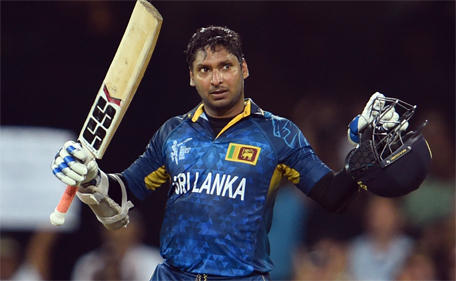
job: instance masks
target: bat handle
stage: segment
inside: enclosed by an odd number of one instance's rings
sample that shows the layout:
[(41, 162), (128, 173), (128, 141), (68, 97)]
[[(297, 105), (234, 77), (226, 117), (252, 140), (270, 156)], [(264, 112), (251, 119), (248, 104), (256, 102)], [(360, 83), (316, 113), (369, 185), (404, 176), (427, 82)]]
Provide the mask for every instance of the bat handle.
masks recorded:
[(65, 216), (75, 196), (78, 189), (78, 187), (74, 186), (67, 186), (67, 187), (58, 204), (54, 211), (50, 216), (50, 220), (53, 225), (59, 226), (63, 224), (65, 220)]

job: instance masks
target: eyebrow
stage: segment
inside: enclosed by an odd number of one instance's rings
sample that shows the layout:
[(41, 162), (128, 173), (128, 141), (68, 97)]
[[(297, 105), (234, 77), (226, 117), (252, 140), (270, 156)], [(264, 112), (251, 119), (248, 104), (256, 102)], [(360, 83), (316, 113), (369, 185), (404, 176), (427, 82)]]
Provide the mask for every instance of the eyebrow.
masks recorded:
[[(233, 64), (233, 66), (235, 62), (234, 61), (227, 58), (227, 59), (221, 61), (217, 63), (218, 66), (223, 65), (229, 64)], [(196, 70), (197, 69), (203, 67), (209, 67), (210, 65), (209, 63), (205, 63), (204, 61), (199, 63), (198, 63), (194, 66)], [(235, 56), (235, 61), (239, 61), (238, 60)]]

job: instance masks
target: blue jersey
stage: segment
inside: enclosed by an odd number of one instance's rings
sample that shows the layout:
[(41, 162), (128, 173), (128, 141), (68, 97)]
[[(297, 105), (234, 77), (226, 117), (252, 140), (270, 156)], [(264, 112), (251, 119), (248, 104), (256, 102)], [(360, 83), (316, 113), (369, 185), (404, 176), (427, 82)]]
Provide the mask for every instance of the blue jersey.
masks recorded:
[(317, 156), (297, 126), (289, 120), (274, 115), (259, 108), (251, 99), (246, 99), (244, 112), (235, 117), (216, 137), (212, 129), (201, 104), (187, 114), (169, 119), (153, 136), (144, 153), (127, 169), (122, 173), (128, 184), (129, 189), (141, 200), (169, 180), (171, 184), (162, 227), (160, 241), (161, 254), (169, 265), (184, 271), (196, 274), (206, 274), (222, 276), (245, 276), (257, 272), (269, 272), (273, 267), (269, 254), (269, 243), (267, 235), (270, 229), (275, 196), (281, 179), (285, 176), (307, 195), (318, 180), (331, 171)]

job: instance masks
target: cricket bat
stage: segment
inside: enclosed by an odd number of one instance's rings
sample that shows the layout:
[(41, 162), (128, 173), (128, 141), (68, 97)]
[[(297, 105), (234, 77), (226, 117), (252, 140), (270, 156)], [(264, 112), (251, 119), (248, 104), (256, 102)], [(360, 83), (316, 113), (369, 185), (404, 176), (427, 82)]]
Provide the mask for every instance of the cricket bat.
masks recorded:
[[(102, 158), (124, 115), (142, 79), (151, 57), (157, 41), (163, 20), (159, 12), (147, 0), (137, 0), (126, 29), (119, 46), (89, 113), (78, 138), (83, 147), (91, 153), (98, 159)], [(50, 216), (51, 223), (58, 226), (64, 223), (66, 213), (78, 190), (78, 186), (68, 186), (54, 211)]]

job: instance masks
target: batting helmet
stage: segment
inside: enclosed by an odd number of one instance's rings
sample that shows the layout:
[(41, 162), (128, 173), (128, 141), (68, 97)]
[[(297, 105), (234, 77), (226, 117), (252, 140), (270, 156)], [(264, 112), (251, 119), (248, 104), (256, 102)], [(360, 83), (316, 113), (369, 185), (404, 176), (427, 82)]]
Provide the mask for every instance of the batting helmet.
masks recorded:
[[(362, 134), (360, 144), (348, 154), (345, 163), (345, 168), (348, 174), (363, 188), (379, 196), (386, 197), (399, 197), (407, 194), (419, 188), (429, 172), (431, 163), (432, 154), (429, 146), (422, 134), (422, 130), (426, 126), (427, 121), (421, 124), (416, 131), (412, 131), (405, 133), (401, 128), (404, 124), (408, 125), (408, 121), (414, 113), (416, 106), (411, 105), (398, 99), (383, 97), (381, 102), (384, 102), (384, 106), (379, 115), (373, 120)], [(382, 117), (394, 106), (399, 114), (402, 111), (392, 128), (387, 131), (382, 123)]]

